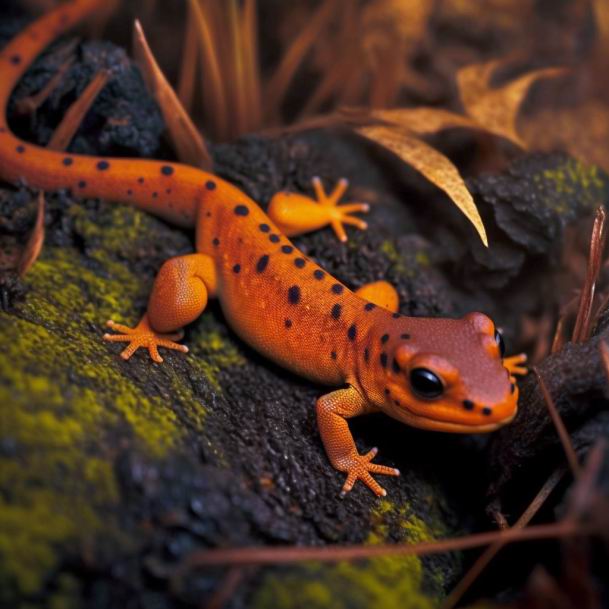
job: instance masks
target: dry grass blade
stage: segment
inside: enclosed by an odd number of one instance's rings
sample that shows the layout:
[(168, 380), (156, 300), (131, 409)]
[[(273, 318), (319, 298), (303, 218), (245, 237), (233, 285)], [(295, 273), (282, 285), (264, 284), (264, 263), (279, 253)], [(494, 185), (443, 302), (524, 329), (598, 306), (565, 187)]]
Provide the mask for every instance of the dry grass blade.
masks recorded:
[(250, 130), (259, 128), (261, 121), (261, 86), (258, 55), (258, 40), (257, 5), (256, 0), (245, 0), (242, 15), (242, 35), (244, 59), (244, 79), (246, 94), (246, 100), (249, 117), (248, 124)]
[(457, 169), (447, 157), (420, 140), (385, 126), (360, 127), (355, 131), (390, 150), (405, 162), (413, 167), (446, 193), (474, 226), (485, 246), (489, 246), (484, 226), (474, 201)]
[(192, 17), (192, 9), (188, 6), (188, 11), (183, 52), (181, 57), (180, 72), (177, 89), (178, 96), (186, 112), (190, 112), (192, 110), (196, 80), (198, 54), (197, 53), (198, 45), (197, 41), (194, 21)]
[[(467, 591), (497, 554), (504, 547), (505, 543), (499, 541), (491, 545), (482, 553), (449, 595), (441, 606), (441, 609), (453, 609)], [(557, 469), (545, 483), (532, 501), (514, 525), (513, 529), (521, 529), (528, 525), (528, 524), (545, 502), (562, 478), (565, 472), (565, 469)]]
[(227, 86), (230, 92), (229, 98), (233, 101), (233, 112), (231, 117), (231, 121), (237, 134), (243, 133), (247, 131), (249, 127), (249, 118), (245, 95), (247, 92), (247, 87), (245, 73), (245, 61), (239, 10), (237, 0), (226, 0), (226, 4), (228, 16), (229, 32), (229, 38), (231, 42), (231, 51), (230, 55), (232, 60), (227, 81)]
[(310, 19), (304, 25), (301, 31), (294, 39), (268, 84), (265, 103), (266, 107), (267, 119), (273, 120), (277, 115), (286, 92), (297, 70), (305, 56), (335, 13), (338, 6), (337, 0), (322, 0), (318, 9)]
[(536, 376), (546, 405), (553, 423), (555, 427), (560, 440), (571, 471), (574, 477), (577, 478), (581, 475), (581, 467), (570, 438), (562, 419), (546, 386), (538, 370), (534, 366), (532, 369)]
[(605, 373), (608, 380), (609, 380), (609, 348), (605, 341), (600, 341), (599, 348), (601, 354), (601, 358)]
[(189, 4), (194, 20), (206, 75), (205, 84), (205, 94), (211, 109), (210, 113), (213, 118), (218, 133), (223, 134), (227, 132), (229, 121), (227, 106), (225, 84), (223, 80), (220, 59), (207, 15), (197, 0), (189, 0)]
[(18, 264), (17, 271), (19, 276), (22, 278), (36, 261), (43, 247), (45, 233), (44, 228), (45, 202), (44, 194), (41, 190), (38, 195), (37, 215), (34, 227), (23, 250)]
[(599, 207), (596, 212), (590, 243), (589, 255), (585, 281), (581, 293), (577, 315), (572, 337), (572, 342), (582, 342), (588, 339), (590, 335), (592, 312), (596, 283), (601, 265), (605, 242), (606, 234), (606, 213), (603, 207)]
[(462, 102), (466, 112), (472, 119), (488, 132), (504, 137), (522, 148), (526, 148), (526, 144), (517, 132), (516, 123), (520, 107), (532, 84), (541, 79), (556, 76), (564, 73), (564, 69), (558, 68), (549, 68), (532, 71), (501, 87), (490, 89), (490, 80), (495, 70), (501, 65), (501, 61), (492, 61), (487, 63), (468, 66), (460, 70), (457, 75), (457, 82)]
[(98, 95), (107, 83), (110, 75), (108, 71), (104, 70), (100, 70), (90, 82), (77, 100), (71, 105), (53, 134), (47, 146), (48, 149), (60, 151), (66, 150), (82, 122), (86, 114), (93, 104)]
[(185, 569), (225, 565), (235, 566), (244, 565), (271, 565), (304, 562), (305, 561), (336, 562), (394, 556), (422, 556), (481, 547), (496, 542), (507, 543), (564, 538), (592, 534), (596, 532), (595, 528), (570, 520), (566, 520), (555, 523), (531, 526), (521, 529), (511, 529), (473, 534), (459, 538), (410, 544), (388, 544), (370, 545), (305, 547), (301, 546), (273, 547), (255, 547), (221, 548), (192, 552), (174, 575), (179, 577)]
[(154, 95), (160, 107), (179, 160), (186, 163), (208, 170), (212, 167), (212, 161), (204, 141), (159, 67), (148, 45), (140, 23), (136, 19), (134, 27), (134, 54), (141, 67), (147, 85)]

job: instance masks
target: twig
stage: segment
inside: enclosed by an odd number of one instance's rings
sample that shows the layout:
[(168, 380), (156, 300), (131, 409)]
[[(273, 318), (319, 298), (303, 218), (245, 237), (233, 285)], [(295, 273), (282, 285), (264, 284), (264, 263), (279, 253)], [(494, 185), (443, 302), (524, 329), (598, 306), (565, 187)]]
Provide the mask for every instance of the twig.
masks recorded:
[(510, 543), (537, 540), (563, 538), (590, 534), (594, 532), (593, 527), (582, 525), (572, 520), (566, 520), (556, 523), (538, 525), (516, 530), (494, 531), (474, 534), (458, 538), (413, 544), (390, 544), (343, 546), (301, 547), (297, 546), (279, 547), (255, 547), (221, 548), (192, 552), (179, 568), (178, 572), (184, 569), (225, 565), (235, 566), (242, 565), (270, 565), (296, 563), (306, 561), (335, 562), (393, 556), (427, 555), (469, 549), (484, 546), (495, 542)]
[(208, 602), (204, 606), (203, 604), (204, 609), (222, 609), (228, 601), (229, 601), (244, 577), (244, 568), (240, 567), (231, 567), (228, 571), (220, 584)]
[(537, 378), (547, 408), (558, 435), (571, 470), (574, 477), (577, 478), (581, 475), (581, 468), (570, 438), (563, 421), (545, 384), (537, 368), (533, 367), (533, 370)]
[(571, 495), (565, 520), (574, 520), (581, 515), (588, 504), (593, 488), (603, 464), (603, 460), (606, 442), (603, 438), (599, 438), (595, 443), (588, 453), (585, 465), (576, 485)]
[[(459, 601), (497, 554), (504, 546), (506, 542), (498, 541), (486, 549), (478, 558), (451, 592), (442, 605), (440, 609), (452, 609)], [(563, 477), (565, 472), (563, 467), (554, 471), (522, 514), (512, 528), (515, 529), (521, 529), (525, 527), (535, 515)]]

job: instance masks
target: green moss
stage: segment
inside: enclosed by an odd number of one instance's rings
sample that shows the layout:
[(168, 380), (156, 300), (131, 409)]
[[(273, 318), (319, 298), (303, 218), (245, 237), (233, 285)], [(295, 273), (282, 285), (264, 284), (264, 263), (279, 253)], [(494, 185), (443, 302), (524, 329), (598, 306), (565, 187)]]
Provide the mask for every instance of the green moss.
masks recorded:
[[(330, 608), (411, 609), (430, 609), (436, 606), (443, 590), (437, 586), (429, 593), (423, 590), (425, 575), (422, 560), (416, 556), (381, 557), (363, 561), (332, 564), (308, 563), (304, 565), (267, 574), (255, 595), (254, 607), (275, 607), (279, 609), (326, 609)], [(413, 513), (409, 506), (398, 506), (387, 500), (381, 500), (371, 513), (371, 530), (366, 539), (367, 544), (385, 543), (389, 538), (389, 529), (394, 530), (396, 524), (402, 533), (402, 541), (413, 543), (432, 540), (438, 538), (438, 531)], [(445, 529), (440, 525), (441, 537)]]

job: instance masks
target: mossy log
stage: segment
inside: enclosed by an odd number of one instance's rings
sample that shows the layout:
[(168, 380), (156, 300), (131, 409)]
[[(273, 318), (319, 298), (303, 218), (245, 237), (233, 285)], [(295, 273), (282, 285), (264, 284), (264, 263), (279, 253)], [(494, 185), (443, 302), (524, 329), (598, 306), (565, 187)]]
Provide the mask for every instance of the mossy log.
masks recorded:
[[(134, 324), (144, 309), (154, 274), (166, 258), (192, 251), (192, 236), (141, 212), (105, 201), (76, 201), (67, 193), (47, 195), (46, 242), (40, 259), (20, 282), (3, 272), (3, 309), (0, 313), (0, 402), (2, 421), (0, 441), (0, 600), (14, 607), (164, 607), (204, 605), (225, 581), (226, 569), (177, 571), (193, 551), (209, 547), (288, 544), (309, 545), (423, 541), (448, 537), (491, 526), (484, 514), (489, 442), (412, 430), (382, 415), (354, 421), (352, 427), (360, 451), (379, 445), (381, 462), (400, 468), (402, 477), (383, 481), (389, 497), (379, 500), (360, 484), (343, 501), (338, 497), (343, 478), (329, 465), (316, 429), (313, 402), (323, 389), (283, 371), (248, 348), (231, 332), (215, 303), (186, 332), (190, 354), (165, 353), (160, 366), (140, 352), (126, 363), (118, 355), (121, 346), (102, 342), (105, 319)], [(561, 155), (523, 156), (502, 175), (471, 180), (494, 246), (484, 251), (468, 224), (444, 197), (413, 173), (403, 174), (395, 159), (372, 157), (372, 147), (348, 134), (318, 132), (275, 139), (253, 137), (213, 149), (217, 173), (238, 185), (263, 206), (278, 189), (309, 190), (313, 174), (330, 181), (342, 176), (352, 179), (351, 198), (371, 201), (370, 230), (351, 234), (347, 245), (339, 244), (329, 230), (295, 239), (297, 246), (352, 288), (383, 277), (398, 286), (403, 314), (458, 315), (472, 309), (485, 310), (514, 337), (520, 313), (535, 310), (545, 293), (530, 286), (556, 264), (562, 228), (572, 219), (590, 213), (599, 200), (607, 200), (608, 181), (601, 171)], [(244, 572), (228, 607), (434, 607), (461, 574), (462, 556), (448, 554), (429, 557), (386, 558), (333, 565), (278, 566)], [(0, 191), (0, 228), (5, 249), (17, 251), (35, 217), (33, 194), (4, 185)], [(45, 140), (34, 128), (28, 139)], [(551, 286), (551, 272), (542, 280)]]

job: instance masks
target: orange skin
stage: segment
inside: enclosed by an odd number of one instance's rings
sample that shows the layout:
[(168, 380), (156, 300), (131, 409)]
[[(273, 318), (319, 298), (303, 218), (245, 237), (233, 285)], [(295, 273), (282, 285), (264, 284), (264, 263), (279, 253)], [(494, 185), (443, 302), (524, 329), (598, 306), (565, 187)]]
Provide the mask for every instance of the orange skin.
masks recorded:
[[(457, 320), (400, 317), (395, 290), (384, 282), (362, 287), (358, 296), (293, 247), (287, 237), (331, 225), (340, 240), (346, 239), (343, 223), (365, 228), (365, 223), (349, 214), (368, 210), (363, 203), (336, 206), (347, 185), (342, 180), (333, 194), (326, 195), (318, 180), (313, 181), (319, 202), (297, 194), (275, 196), (267, 215), (241, 191), (214, 175), (180, 164), (134, 159), (106, 159), (54, 152), (22, 141), (11, 133), (5, 118), (9, 95), (28, 66), (50, 41), (92, 13), (102, 0), (71, 0), (29, 26), (0, 52), (0, 177), (15, 183), (24, 179), (30, 186), (48, 190), (68, 188), (78, 197), (102, 197), (136, 206), (180, 226), (196, 228), (196, 253), (168, 260), (161, 268), (153, 287), (146, 313), (135, 329), (108, 322), (120, 334), (106, 334), (105, 340), (129, 343), (121, 355), (127, 360), (138, 348), (147, 348), (153, 360), (162, 361), (157, 347), (186, 351), (186, 347), (175, 342), (182, 338), (182, 328), (202, 314), (209, 298), (218, 298), (227, 321), (243, 340), (276, 363), (317, 383), (343, 387), (319, 398), (317, 408), (319, 431), (332, 466), (348, 475), (342, 491), (347, 493), (359, 478), (378, 495), (387, 494), (371, 474), (400, 475), (396, 469), (372, 463), (376, 449), (360, 456), (348, 427), (347, 418), (380, 410), (399, 420), (422, 429), (455, 432), (489, 432), (512, 420), (517, 410), (518, 389), (513, 375), (524, 372), (522, 356), (502, 360), (491, 319), (478, 312)], [(443, 385), (441, 396), (425, 400), (411, 387), (410, 372), (422, 367), (435, 373)]]

